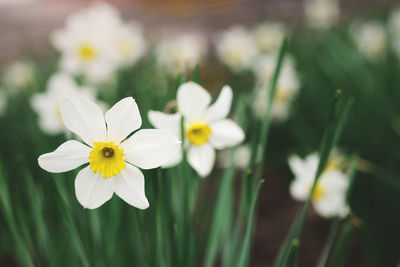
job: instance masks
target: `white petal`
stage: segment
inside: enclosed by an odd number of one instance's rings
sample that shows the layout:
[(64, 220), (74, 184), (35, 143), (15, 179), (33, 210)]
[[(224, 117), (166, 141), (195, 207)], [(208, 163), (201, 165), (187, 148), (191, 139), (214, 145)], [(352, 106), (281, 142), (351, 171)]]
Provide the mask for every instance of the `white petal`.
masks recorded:
[(199, 85), (193, 82), (188, 82), (183, 84), (178, 88), (177, 97), (177, 101), (179, 112), (184, 116), (186, 120), (193, 120), (200, 119), (203, 115), (211, 101), (211, 97), (209, 93), (205, 89)]
[(321, 216), (326, 218), (335, 217), (343, 217), (347, 215), (348, 210), (349, 210), (347, 205), (346, 205), (344, 196), (334, 195), (327, 194), (329, 195), (325, 196), (318, 201), (313, 201), (313, 206), (316, 212)]
[(41, 168), (49, 172), (57, 173), (64, 172), (74, 169), (85, 163), (89, 162), (89, 156), (91, 148), (75, 140), (71, 140), (66, 142), (61, 145), (53, 152), (41, 155), (38, 159), (38, 163)]
[(114, 179), (114, 189), (116, 194), (126, 202), (131, 205), (140, 209), (145, 209), (149, 207), (149, 203), (145, 195), (145, 190), (144, 177), (141, 171), (137, 168), (128, 164), (127, 164), (126, 168), (117, 175), (110, 179)]
[(210, 145), (206, 144), (205, 145), (199, 146), (192, 146), (189, 148), (188, 155), (188, 160), (189, 164), (193, 167), (200, 176), (204, 177), (210, 174), (214, 165), (215, 159), (215, 151)]
[(313, 169), (311, 170), (307, 169), (306, 163), (300, 157), (296, 155), (291, 155), (288, 160), (289, 166), (294, 175), (298, 178), (301, 177), (305, 177), (310, 176), (311, 178), (314, 174), (314, 170)]
[(175, 135), (180, 139), (181, 134), (180, 131), (181, 116), (179, 113), (171, 114), (167, 114), (162, 112), (149, 110), (148, 114), (148, 118), (150, 122), (155, 128), (167, 131)]
[(81, 205), (85, 208), (94, 209), (100, 207), (104, 203), (109, 200), (112, 196), (114, 191), (113, 186), (113, 180), (115, 177), (105, 179), (98, 173), (94, 173), (90, 168), (90, 166), (87, 166), (79, 172), (75, 180), (75, 191), (77, 199)]
[(182, 160), (182, 151), (179, 151), (176, 155), (172, 157), (165, 163), (160, 166), (163, 168), (168, 168), (173, 167), (180, 163)]
[(220, 149), (231, 147), (240, 143), (243, 141), (245, 136), (242, 129), (233, 121), (229, 119), (224, 119), (210, 124), (212, 132), (210, 138), (210, 143), (212, 143), (215, 148)]
[(299, 179), (295, 179), (290, 185), (290, 193), (292, 197), (296, 200), (300, 201), (304, 201), (307, 199), (310, 192), (310, 183), (307, 183), (302, 180)]
[(106, 127), (103, 114), (99, 107), (94, 103), (85, 97), (76, 95), (72, 95), (74, 96), (63, 97), (60, 104), (60, 109), (63, 121), (67, 128), (81, 137), (88, 145), (92, 146), (93, 142), (103, 140), (106, 136)]
[(105, 115), (105, 119), (107, 124), (108, 138), (113, 141), (119, 143), (124, 139), (131, 133), (141, 127), (142, 121), (138, 107), (135, 101), (132, 97), (128, 97), (121, 100), (114, 105), (111, 109), (107, 111)]
[(144, 169), (149, 169), (156, 168), (167, 162), (179, 152), (180, 148), (180, 142), (176, 136), (163, 130), (155, 129), (144, 129), (135, 133), (128, 139), (121, 144), (121, 147), (124, 151), (126, 161), (134, 165)]
[(231, 87), (229, 86), (224, 86), (218, 98), (214, 104), (212, 104), (207, 110), (204, 119), (206, 122), (210, 122), (227, 117), (229, 113), (231, 107), (232, 97), (233, 96)]

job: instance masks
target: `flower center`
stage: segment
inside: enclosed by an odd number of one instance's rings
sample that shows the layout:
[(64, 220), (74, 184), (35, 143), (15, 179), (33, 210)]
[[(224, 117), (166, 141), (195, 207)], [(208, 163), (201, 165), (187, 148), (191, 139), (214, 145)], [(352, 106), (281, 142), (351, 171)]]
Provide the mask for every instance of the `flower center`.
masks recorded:
[(330, 157), (332, 158), (328, 160), (327, 165), (326, 163), (325, 171), (329, 171), (341, 169), (340, 168), (341, 163), (339, 159), (333, 156), (334, 157)]
[(89, 44), (82, 44), (78, 49), (78, 55), (81, 60), (87, 62), (93, 60), (97, 55), (97, 51), (94, 46), (93, 46)]
[(291, 93), (283, 91), (279, 86), (276, 89), (275, 96), (275, 100), (279, 102), (287, 102), (289, 101), (291, 97)]
[(190, 124), (186, 131), (186, 136), (189, 141), (193, 144), (198, 146), (208, 142), (210, 134), (212, 133), (210, 126), (201, 122), (197, 122)]
[(325, 191), (323, 187), (319, 184), (321, 183), (317, 183), (317, 184), (314, 191), (312, 196), (312, 200), (313, 202), (318, 201), (325, 195)]
[(99, 173), (104, 177), (102, 178), (107, 178), (112, 177), (120, 173), (120, 171), (126, 168), (126, 165), (124, 161), (124, 157), (123, 149), (120, 148), (112, 142), (94, 142), (94, 147), (90, 154), (89, 158), (90, 166), (94, 173)]

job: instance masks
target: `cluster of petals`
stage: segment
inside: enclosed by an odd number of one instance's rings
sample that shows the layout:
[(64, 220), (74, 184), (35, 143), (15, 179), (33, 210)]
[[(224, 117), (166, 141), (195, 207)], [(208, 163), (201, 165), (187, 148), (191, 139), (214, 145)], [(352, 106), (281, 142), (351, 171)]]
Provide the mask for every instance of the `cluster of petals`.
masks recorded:
[[(277, 83), (272, 109), (272, 119), (280, 121), (285, 120), (288, 116), (290, 112), (290, 107), (300, 88), (300, 81), (295, 66), (294, 59), (290, 56), (286, 56), (283, 63)], [(278, 57), (276, 53), (262, 56), (254, 63), (253, 71), (258, 83), (260, 84), (260, 88), (255, 96), (255, 99), (253, 107), (255, 114), (259, 117), (263, 117), (269, 101), (269, 95), (270, 83), (272, 82), (272, 78), (276, 65)]]
[[(150, 121), (154, 127), (168, 131), (181, 139), (181, 119), (184, 118), (183, 131), (186, 134), (191, 125), (199, 123), (209, 128), (207, 139), (200, 144), (195, 144), (185, 138), (184, 145), (187, 152), (187, 159), (189, 163), (200, 176), (204, 177), (210, 174), (214, 165), (216, 156), (215, 149), (222, 149), (234, 146), (242, 142), (245, 136), (241, 128), (232, 120), (227, 117), (230, 110), (232, 99), (232, 89), (228, 86), (224, 86), (217, 100), (211, 106), (211, 95), (201, 86), (193, 82), (188, 82), (183, 84), (178, 88), (177, 99), (178, 112), (174, 114), (168, 114), (157, 111), (150, 111), (148, 115)], [(168, 167), (178, 164), (182, 159), (182, 154), (178, 154), (163, 166)]]
[[(114, 192), (127, 203), (141, 209), (147, 208), (149, 203), (145, 195), (144, 177), (139, 168), (146, 169), (156, 168), (165, 163), (180, 150), (180, 142), (175, 136), (165, 131), (154, 129), (148, 129), (138, 130), (142, 122), (137, 104), (132, 97), (123, 98), (104, 114), (97, 105), (85, 97), (81, 96), (66, 96), (61, 100), (60, 109), (63, 121), (66, 127), (81, 138), (84, 143), (74, 140), (66, 141), (53, 152), (39, 156), (38, 163), (44, 170), (55, 173), (70, 171), (84, 164), (91, 163), (80, 170), (75, 180), (75, 191), (77, 199), (83, 207), (93, 209), (100, 206), (111, 198)], [(97, 143), (111, 143), (113, 147), (118, 147), (119, 157), (123, 151), (123, 162), (115, 167), (119, 168), (116, 175), (109, 177), (93, 170), (94, 163), (90, 158), (91, 152), (96, 152)], [(135, 131), (134, 135), (128, 136)], [(105, 167), (98, 164), (100, 168)]]
[(377, 60), (381, 58), (386, 55), (388, 41), (385, 27), (383, 24), (377, 21), (372, 21), (368, 22), (360, 23), (355, 23), (351, 28), (351, 33), (354, 41), (358, 49), (367, 59), (372, 61)]
[(39, 117), (39, 125), (43, 132), (50, 134), (59, 134), (64, 132), (67, 130), (62, 121), (60, 110), (60, 103), (63, 96), (65, 95), (82, 94), (94, 101), (95, 97), (95, 91), (91, 88), (83, 86), (78, 86), (72, 77), (68, 74), (60, 72), (52, 75), (48, 82), (46, 91), (35, 93), (31, 99), (31, 107), (35, 110)]
[(316, 29), (320, 29), (322, 30), (327, 29), (331, 27), (338, 21), (340, 14), (340, 8), (338, 0), (306, 0), (304, 4), (304, 10), (307, 22), (312, 27)]
[(188, 70), (192, 69), (198, 64), (200, 64), (206, 54), (207, 45), (205, 37), (200, 34), (194, 33), (187, 33), (177, 36), (170, 36), (164, 39), (159, 42), (156, 48), (156, 52), (157, 60), (160, 66), (167, 70), (171, 75), (175, 75), (183, 73)]
[(146, 46), (141, 27), (135, 23), (123, 23), (122, 19), (117, 9), (110, 5), (105, 3), (97, 3), (85, 9), (80, 10), (68, 17), (64, 28), (55, 32), (51, 37), (52, 44), (61, 54), (60, 66), (62, 70), (75, 75), (82, 75), (90, 81), (97, 82), (110, 78), (112, 74), (117, 68), (128, 65), (133, 64), (144, 54)]
[[(312, 203), (315, 211), (321, 216), (326, 218), (337, 217), (345, 217), (349, 212), (349, 208), (346, 202), (346, 198), (349, 182), (348, 175), (341, 170), (337, 164), (328, 164), (327, 169), (323, 172), (318, 181), (312, 198)], [(289, 159), (289, 165), (295, 177), (290, 186), (290, 192), (292, 197), (296, 200), (301, 201), (305, 201), (309, 196), (314, 180), (319, 161), (319, 156), (316, 154), (310, 154), (304, 160), (297, 156), (291, 156)]]

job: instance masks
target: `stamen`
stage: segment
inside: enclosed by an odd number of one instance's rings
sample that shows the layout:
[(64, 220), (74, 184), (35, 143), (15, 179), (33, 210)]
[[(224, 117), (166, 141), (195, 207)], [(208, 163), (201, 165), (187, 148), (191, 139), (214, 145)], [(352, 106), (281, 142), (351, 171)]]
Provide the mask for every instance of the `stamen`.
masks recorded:
[(114, 152), (112, 148), (106, 147), (104, 148), (103, 149), (103, 156), (108, 158), (113, 156)]

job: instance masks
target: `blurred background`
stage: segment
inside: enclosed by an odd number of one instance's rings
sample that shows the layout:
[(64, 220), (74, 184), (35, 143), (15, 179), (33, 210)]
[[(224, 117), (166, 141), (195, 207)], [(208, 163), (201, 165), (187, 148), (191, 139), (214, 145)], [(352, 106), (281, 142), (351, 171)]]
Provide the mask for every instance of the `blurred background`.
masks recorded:
[[(148, 32), (172, 29), (177, 30), (188, 30), (195, 29), (213, 33), (222, 28), (232, 24), (252, 24), (265, 20), (282, 20), (292, 25), (299, 25), (298, 23), (304, 23), (303, 1), (297, 0), (287, 0), (283, 1), (273, 0), (249, 0), (245, 1), (233, 0), (210, 0), (198, 1), (192, 0), (188, 1), (172, 0), (153, 0), (149, 1), (141, 0), (135, 1), (122, 0), (118, 1), (106, 1), (119, 7), (124, 18), (137, 20), (145, 26)], [(88, 1), (72, 0), (68, 1), (54, 0), (0, 0), (0, 15), (0, 49), (8, 52), (0, 54), (0, 60), (4, 62), (11, 61), (27, 48), (41, 55), (45, 55), (49, 53), (50, 46), (48, 40), (49, 33), (62, 26), (67, 15), (97, 1)], [(353, 17), (393, 7), (398, 2), (394, 0), (382, 0), (378, 1), (368, 0), (349, 0), (341, 2), (341, 21), (347, 21)]]
[[(126, 21), (133, 20), (143, 25), (144, 35), (151, 40), (158, 40), (167, 33), (182, 33), (194, 31), (204, 33), (213, 41), (218, 33), (233, 25), (240, 25), (251, 28), (265, 21), (276, 21), (285, 24), (290, 30), (289, 52), (295, 58), (299, 75), (302, 82), (301, 91), (286, 122), (273, 124), (268, 145), (266, 172), (267, 181), (260, 195), (250, 266), (271, 266), (293, 219), (301, 204), (290, 197), (288, 186), (293, 176), (287, 164), (287, 157), (294, 153), (305, 155), (317, 150), (328, 112), (322, 112), (329, 102), (333, 92), (339, 88), (355, 99), (355, 105), (340, 145), (347, 154), (356, 153), (369, 162), (379, 165), (375, 171), (357, 174), (353, 192), (349, 198), (354, 217), (350, 220), (354, 229), (348, 252), (348, 260), (344, 266), (354, 267), (363, 266), (397, 266), (400, 260), (400, 195), (398, 185), (400, 181), (399, 113), (400, 107), (400, 64), (393, 50), (377, 63), (372, 63), (361, 56), (349, 35), (349, 27), (356, 21), (371, 19), (386, 23), (390, 14), (399, 4), (398, 0), (354, 0), (340, 1), (340, 18), (336, 26), (317, 33), (307, 27), (304, 11), (304, 2), (299, 0), (201, 0), (134, 0), (106, 1), (116, 6)], [(49, 42), (49, 35), (57, 29), (62, 28), (68, 15), (94, 2), (74, 0), (0, 0), (0, 66), (4, 70), (14, 61), (24, 59), (40, 62), (55, 62), (57, 53)], [(300, 253), (299, 266), (314, 266), (326, 241), (331, 221), (322, 218), (310, 210)], [(241, 74), (237, 77), (224, 67), (215, 64), (216, 60), (209, 52), (208, 58), (201, 67), (202, 83), (213, 91), (218, 90), (224, 84), (229, 83), (241, 88), (254, 86), (247, 74)], [(18, 266), (14, 259), (0, 253), (0, 266)], [(210, 41), (209, 50), (214, 50)]]

